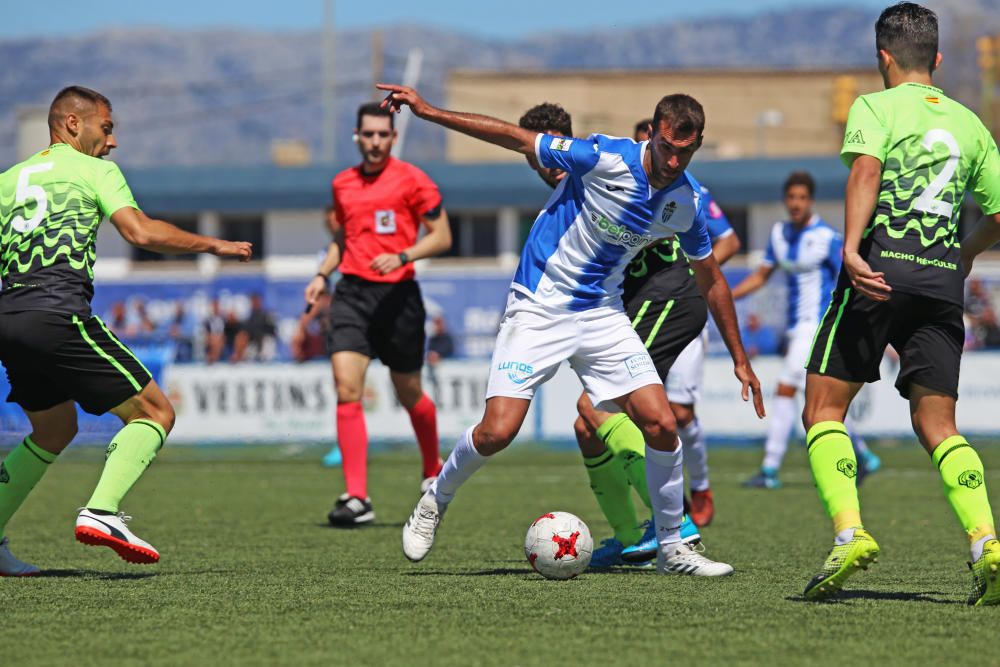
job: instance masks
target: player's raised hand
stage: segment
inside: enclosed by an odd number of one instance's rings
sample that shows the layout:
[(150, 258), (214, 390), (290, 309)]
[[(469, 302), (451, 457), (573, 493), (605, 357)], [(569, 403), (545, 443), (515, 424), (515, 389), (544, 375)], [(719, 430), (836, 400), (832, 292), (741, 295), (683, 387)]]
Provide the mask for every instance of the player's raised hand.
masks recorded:
[(215, 250), (213, 254), (220, 257), (229, 257), (236, 258), (241, 262), (248, 262), (252, 256), (252, 243), (241, 241), (221, 241), (219, 245)]
[(748, 401), (752, 392), (755, 411), (759, 418), (763, 419), (766, 415), (760, 383), (748, 361), (741, 364), (737, 364), (734, 368), (735, 375), (740, 381), (742, 385), (741, 392), (741, 396), (744, 401)]
[(889, 301), (891, 288), (885, 281), (883, 272), (873, 272), (870, 266), (858, 253), (844, 253), (844, 260), (843, 264), (852, 285), (859, 293), (866, 297), (879, 302)]
[(389, 92), (382, 102), (380, 106), (394, 112), (400, 112), (403, 106), (409, 106), (415, 115), (421, 116), (423, 111), (429, 106), (425, 100), (419, 95), (415, 89), (405, 86), (381, 83), (377, 83), (376, 87), (381, 90)]

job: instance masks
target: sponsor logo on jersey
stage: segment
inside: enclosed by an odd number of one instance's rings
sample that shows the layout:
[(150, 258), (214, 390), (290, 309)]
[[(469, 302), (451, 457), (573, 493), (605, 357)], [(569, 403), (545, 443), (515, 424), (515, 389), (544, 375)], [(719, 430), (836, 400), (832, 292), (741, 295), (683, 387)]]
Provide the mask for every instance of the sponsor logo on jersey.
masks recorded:
[(624, 187), (612, 184), (606, 184), (605, 186), (608, 191), (622, 191), (625, 189)]
[(861, 145), (866, 144), (861, 130), (857, 130), (852, 134), (850, 135), (845, 143), (848, 144), (857, 144)]
[(635, 377), (641, 374), (655, 372), (655, 368), (651, 357), (647, 354), (638, 354), (627, 358), (624, 363), (631, 376)]
[(592, 221), (605, 238), (609, 241), (615, 244), (631, 248), (642, 248), (649, 244), (654, 239), (650, 236), (635, 233), (623, 226), (614, 223), (604, 216), (597, 213), (592, 212), (590, 216)]
[(664, 207), (661, 214), (661, 221), (664, 223), (668, 222), (676, 210), (677, 208), (677, 203), (673, 201), (669, 201)]
[(497, 371), (506, 372), (509, 380), (516, 385), (524, 384), (531, 376), (534, 372), (533, 366), (522, 362), (512, 361), (507, 361), (498, 363)]
[(555, 151), (568, 152), (573, 142), (573, 139), (559, 138), (554, 138), (550, 145), (550, 148)]

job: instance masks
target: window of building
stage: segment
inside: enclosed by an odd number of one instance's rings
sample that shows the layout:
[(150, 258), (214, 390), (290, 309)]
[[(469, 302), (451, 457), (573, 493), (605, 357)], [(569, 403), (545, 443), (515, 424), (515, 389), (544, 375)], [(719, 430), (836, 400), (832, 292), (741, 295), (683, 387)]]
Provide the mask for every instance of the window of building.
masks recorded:
[(219, 236), (224, 239), (232, 241), (246, 241), (253, 244), (253, 260), (261, 260), (267, 256), (267, 249), (265, 243), (265, 231), (263, 215), (229, 215), (220, 215), (219, 226)]
[[(187, 261), (192, 262), (196, 260), (198, 254), (192, 253), (167, 255), (132, 246), (132, 261), (145, 263), (149, 262), (178, 261)], [(151, 218), (165, 220), (187, 232), (198, 233), (198, 219), (196, 215), (177, 215), (166, 213), (146, 213)]]
[(496, 257), (499, 251), (498, 227), (496, 214), (455, 213), (449, 212), (449, 216), (452, 233), (452, 248), (442, 256), (449, 257)]

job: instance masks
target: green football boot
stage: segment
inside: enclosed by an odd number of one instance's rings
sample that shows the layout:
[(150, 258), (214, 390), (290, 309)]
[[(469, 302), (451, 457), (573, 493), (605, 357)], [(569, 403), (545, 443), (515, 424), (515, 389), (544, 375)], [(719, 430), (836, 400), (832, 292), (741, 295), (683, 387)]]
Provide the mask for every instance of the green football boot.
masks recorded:
[(994, 539), (987, 542), (984, 546), (982, 554), (975, 563), (968, 563), (973, 573), (973, 588), (967, 603), (974, 606), (996, 605), (1000, 603), (1000, 542)]
[(880, 548), (873, 538), (862, 528), (856, 528), (852, 539), (846, 544), (833, 546), (821, 570), (808, 583), (803, 594), (807, 600), (821, 600), (831, 597), (841, 590), (845, 581), (860, 569), (866, 570), (870, 564), (877, 562)]

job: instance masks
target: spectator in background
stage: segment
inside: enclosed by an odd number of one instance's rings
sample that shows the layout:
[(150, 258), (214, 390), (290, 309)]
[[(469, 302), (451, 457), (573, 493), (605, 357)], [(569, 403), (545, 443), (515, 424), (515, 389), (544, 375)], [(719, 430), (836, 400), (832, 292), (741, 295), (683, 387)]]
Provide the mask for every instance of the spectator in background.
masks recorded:
[(226, 333), (227, 323), (219, 300), (217, 297), (212, 300), (209, 314), (202, 323), (204, 331), (204, 358), (206, 363), (211, 364), (220, 361), (223, 357), (227, 348)]
[(741, 333), (747, 353), (751, 358), (761, 355), (770, 355), (777, 354), (779, 350), (779, 342), (773, 328), (763, 326), (761, 319), (756, 313), (751, 313), (747, 316), (745, 325)]
[(232, 360), (236, 362), (247, 360), (264, 361), (269, 361), (275, 358), (277, 351), (277, 329), (273, 315), (264, 309), (262, 296), (258, 293), (252, 293), (251, 298), (251, 312), (235, 336)]
[(992, 300), (988, 289), (982, 280), (978, 278), (970, 278), (967, 285), (967, 295), (965, 299), (965, 312), (975, 324), (983, 312), (992, 308)]
[(432, 365), (437, 364), (440, 360), (449, 358), (455, 355), (454, 341), (451, 335), (448, 331), (446, 322), (442, 315), (438, 314), (432, 318), (432, 333), (428, 339), (427, 362)]
[(107, 317), (109, 327), (119, 336), (124, 336), (127, 324), (127, 315), (126, 306), (123, 301), (116, 301), (111, 304), (109, 313)]
[(148, 337), (155, 331), (156, 326), (150, 317), (146, 308), (145, 300), (139, 297), (135, 297), (131, 302), (132, 307), (131, 312), (126, 312), (126, 323), (124, 333), (126, 337), (134, 339), (140, 339)]
[(327, 338), (330, 330), (328, 318), (332, 296), (329, 292), (324, 292), (316, 301), (313, 306), (300, 316), (297, 329), (291, 338), (290, 345), (292, 356), (298, 362), (303, 362), (313, 359), (327, 357)]
[(991, 306), (982, 311), (973, 329), (977, 349), (995, 349), (1000, 348), (1000, 324), (998, 320), (996, 312)]
[(175, 345), (174, 360), (178, 362), (187, 362), (192, 360), (194, 343), (195, 325), (188, 316), (183, 302), (179, 301), (175, 304), (175, 312), (172, 318), (168, 321), (167, 339)]

